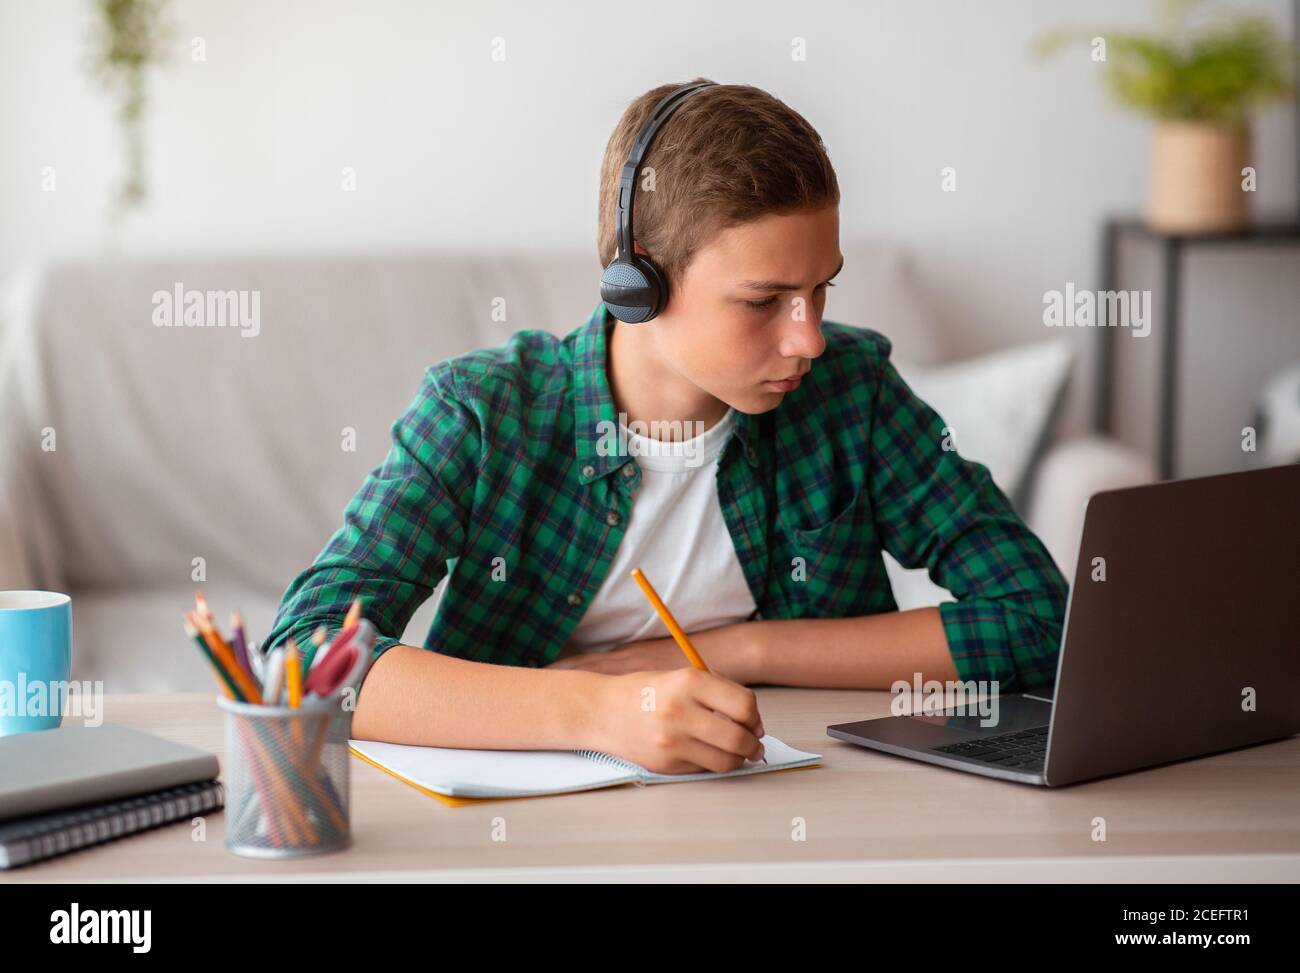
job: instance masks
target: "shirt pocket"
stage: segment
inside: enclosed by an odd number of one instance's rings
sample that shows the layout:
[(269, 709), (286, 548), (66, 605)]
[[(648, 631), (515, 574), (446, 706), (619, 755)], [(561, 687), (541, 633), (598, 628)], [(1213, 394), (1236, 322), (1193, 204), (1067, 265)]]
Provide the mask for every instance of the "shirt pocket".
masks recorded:
[(791, 530), (791, 550), (793, 558), (802, 558), (805, 579), (792, 585), (797, 601), (810, 611), (832, 612), (853, 602), (865, 582), (873, 553), (877, 546), (871, 519), (870, 503), (862, 489), (846, 507), (825, 523)]

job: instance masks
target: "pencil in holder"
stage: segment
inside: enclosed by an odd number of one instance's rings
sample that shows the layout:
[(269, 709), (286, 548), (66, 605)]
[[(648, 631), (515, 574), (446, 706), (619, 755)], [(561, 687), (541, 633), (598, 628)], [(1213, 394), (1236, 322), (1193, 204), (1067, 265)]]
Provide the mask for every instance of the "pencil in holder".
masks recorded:
[(262, 858), (286, 858), (340, 851), (350, 845), (350, 766), (348, 748), (352, 711), (344, 708), (340, 697), (307, 700), (297, 707), (271, 706), (217, 698), (225, 714), (226, 752), (226, 849), (237, 854)]

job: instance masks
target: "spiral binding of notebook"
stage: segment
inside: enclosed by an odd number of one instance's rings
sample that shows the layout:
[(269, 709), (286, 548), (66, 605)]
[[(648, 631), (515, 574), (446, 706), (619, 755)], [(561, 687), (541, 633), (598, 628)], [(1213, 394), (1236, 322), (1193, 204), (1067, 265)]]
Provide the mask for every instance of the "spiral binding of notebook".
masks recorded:
[[(633, 773), (640, 773), (645, 770), (635, 763), (604, 752), (589, 750), (573, 751), (580, 756)], [(647, 784), (639, 778), (632, 782), (639, 787), (643, 787)]]
[(16, 867), (110, 841), (195, 815), (219, 809), (223, 806), (224, 792), (220, 781), (212, 780), (109, 801), (96, 805), (71, 808), (0, 823), (0, 869)]
[(585, 757), (626, 770), (634, 772), (644, 769), (632, 762), (604, 752), (589, 750), (578, 750), (574, 752), (581, 756)]

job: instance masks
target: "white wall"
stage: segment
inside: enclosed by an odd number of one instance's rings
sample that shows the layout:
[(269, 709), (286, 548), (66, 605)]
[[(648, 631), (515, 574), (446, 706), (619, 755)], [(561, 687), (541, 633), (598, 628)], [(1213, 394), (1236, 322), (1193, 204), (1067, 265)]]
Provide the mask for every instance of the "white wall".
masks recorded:
[[(0, 0), (0, 276), (27, 257), (93, 252), (113, 245), (129, 253), (401, 250), (414, 247), (579, 249), (593, 253), (598, 165), (608, 133), (627, 101), (653, 85), (700, 75), (763, 86), (806, 115), (827, 143), (843, 187), (842, 233), (904, 243), (919, 257), (922, 279), (959, 348), (970, 352), (1042, 335), (1042, 293), (1069, 280), (1095, 282), (1098, 222), (1104, 213), (1136, 211), (1144, 193), (1147, 124), (1111, 106), (1085, 48), (1041, 64), (1028, 51), (1035, 33), (1068, 22), (1109, 27), (1153, 23), (1156, 6), (1115, 0), (1086, 2), (916, 0), (869, 3), (728, 2), (447, 4), (326, 0), (196, 0), (174, 4), (175, 57), (152, 77), (149, 122), (150, 204), (113, 235), (106, 224), (107, 203), (120, 158), (110, 103), (86, 77), (93, 8), (89, 0)], [(1262, 119), (1257, 131), (1258, 208), (1284, 210), (1296, 202), (1293, 117), (1281, 109)], [(940, 192), (940, 169), (957, 167), (958, 192)], [(1288, 25), (1287, 2), (1252, 4)], [(792, 62), (789, 46), (795, 36), (807, 38), (807, 62)], [(357, 169), (358, 192), (339, 190), (343, 166)], [(506, 39), (507, 61), (492, 62), (489, 45), (495, 35)], [(44, 166), (57, 170), (57, 192), (39, 189)], [(190, 60), (190, 39), (206, 40), (207, 61)]]

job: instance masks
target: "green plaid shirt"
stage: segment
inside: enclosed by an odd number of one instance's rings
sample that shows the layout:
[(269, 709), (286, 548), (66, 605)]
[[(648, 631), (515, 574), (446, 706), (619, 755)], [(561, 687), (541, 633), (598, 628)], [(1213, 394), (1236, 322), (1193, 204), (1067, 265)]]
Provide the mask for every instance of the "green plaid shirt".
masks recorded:
[[(343, 522), (313, 563), (289, 584), (266, 646), (294, 636), (300, 643), (321, 623), (334, 629), (357, 595), (380, 633), (377, 654), (397, 643), (411, 617), (449, 570), (451, 575), (424, 645), (447, 655), (494, 663), (541, 667), (555, 660), (603, 582), (627, 525), (641, 473), (634, 456), (611, 454), (607, 432), (619, 426), (606, 375), (607, 328), (614, 321), (601, 303), (586, 323), (562, 339), (541, 330), (520, 331), (504, 344), (430, 366), (407, 410), (391, 427), (392, 446), (344, 510)], [(962, 679), (998, 680), (1004, 692), (1053, 680), (1068, 588), (1047, 551), (1020, 519), (984, 467), (945, 447), (944, 421), (906, 386), (889, 360), (890, 341), (876, 332), (823, 320), (826, 348), (802, 383), (775, 409), (756, 417), (741, 412), (716, 468), (718, 498), (741, 567), (762, 618), (851, 617), (898, 610), (881, 556), (886, 550), (906, 568), (920, 567), (958, 599), (939, 608), (955, 667)]]

